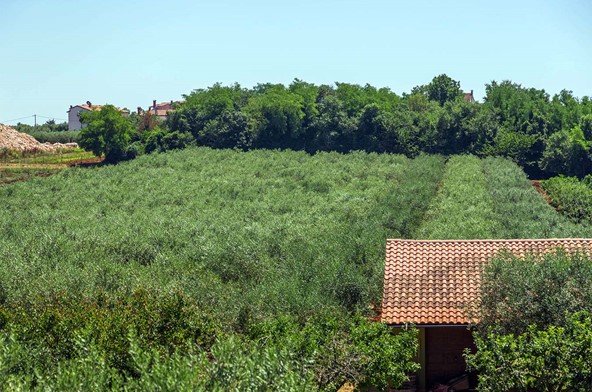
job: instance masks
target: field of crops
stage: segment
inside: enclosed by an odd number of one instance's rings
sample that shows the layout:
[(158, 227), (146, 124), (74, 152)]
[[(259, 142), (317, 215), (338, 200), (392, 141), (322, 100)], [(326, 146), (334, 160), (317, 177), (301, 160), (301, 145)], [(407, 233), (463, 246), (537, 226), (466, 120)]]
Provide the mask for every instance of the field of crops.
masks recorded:
[[(0, 233), (0, 324), (7, 349), (0, 353), (0, 362), (14, 365), (0, 367), (0, 382), (29, 387), (56, 388), (83, 380), (103, 389), (124, 383), (131, 389), (155, 388), (168, 377), (210, 390), (217, 382), (232, 383), (242, 390), (265, 380), (278, 388), (333, 389), (353, 374), (332, 374), (344, 364), (321, 354), (330, 348), (351, 361), (354, 351), (363, 362), (369, 327), (353, 315), (368, 314), (369, 306), (380, 301), (385, 238), (494, 238), (590, 236), (592, 229), (559, 215), (531, 187), (523, 172), (510, 161), (494, 158), (423, 156), (413, 159), (395, 155), (356, 153), (323, 153), (312, 156), (299, 152), (214, 150), (199, 148), (144, 157), (123, 164), (91, 169), (69, 169), (54, 176), (1, 187)], [(189, 369), (202, 369), (198, 379)], [(255, 379), (244, 381), (244, 374), (252, 374)], [(256, 375), (268, 375), (257, 382)]]

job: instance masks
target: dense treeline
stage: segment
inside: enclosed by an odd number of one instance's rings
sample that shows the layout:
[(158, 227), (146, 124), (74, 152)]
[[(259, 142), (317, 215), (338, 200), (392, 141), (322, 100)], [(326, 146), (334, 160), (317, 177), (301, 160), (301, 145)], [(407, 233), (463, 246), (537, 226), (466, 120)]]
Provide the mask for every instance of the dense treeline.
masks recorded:
[(397, 94), (388, 89), (337, 82), (334, 86), (312, 84), (296, 79), (288, 87), (281, 84), (260, 84), (250, 89), (237, 85), (225, 86), (218, 84), (191, 92), (163, 124), (148, 115), (132, 116), (136, 131), (130, 133), (125, 141), (127, 153), (114, 158), (120, 159), (140, 153), (176, 149), (191, 144), (221, 148), (236, 148), (244, 150), (260, 148), (304, 150), (310, 153), (321, 151), (347, 152), (354, 150), (396, 153), (414, 156), (422, 152), (446, 154), (469, 153), (481, 156), (502, 156), (510, 158), (535, 176), (561, 174), (583, 176), (591, 171), (590, 148), (592, 141), (592, 102), (589, 97), (577, 98), (565, 89), (552, 97), (543, 90), (528, 88), (509, 81), (487, 83), (484, 103), (470, 102), (464, 98), (459, 82), (441, 74), (426, 85), (416, 87), (409, 93)]
[(31, 134), (31, 133), (42, 132), (64, 132), (68, 131), (68, 124), (65, 122), (60, 123), (56, 123), (54, 119), (50, 119), (43, 124), (33, 126), (28, 124), (24, 124), (19, 122), (14, 128), (20, 132)]

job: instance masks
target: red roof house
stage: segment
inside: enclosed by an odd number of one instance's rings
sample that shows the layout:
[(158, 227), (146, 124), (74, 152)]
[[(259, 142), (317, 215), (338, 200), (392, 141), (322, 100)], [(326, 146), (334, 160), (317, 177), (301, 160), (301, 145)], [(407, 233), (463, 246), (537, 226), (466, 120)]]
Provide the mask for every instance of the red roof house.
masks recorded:
[[(93, 104), (89, 101), (87, 101), (86, 104), (74, 105), (70, 105), (68, 112), (68, 130), (79, 130), (85, 127), (87, 124), (82, 123), (80, 119), (80, 113), (83, 112), (96, 111), (101, 110), (104, 105), (97, 105)], [(121, 114), (125, 117), (129, 116), (130, 112), (126, 109), (117, 108)]]
[[(169, 114), (175, 110), (174, 105), (182, 102), (176, 101), (178, 102), (171, 101), (159, 103), (155, 100), (153, 100), (153, 105), (148, 108), (147, 112), (153, 115), (162, 120), (166, 120)], [(138, 112), (140, 112), (142, 108), (138, 108)]]
[(420, 347), (418, 358), (422, 368), (417, 378), (419, 391), (424, 391), (436, 383), (445, 382), (465, 372), (466, 367), (462, 354), (464, 349), (474, 347), (469, 325), (478, 321), (469, 319), (468, 310), (474, 306), (479, 295), (481, 269), (496, 255), (502, 251), (521, 256), (531, 253), (540, 254), (562, 248), (567, 252), (578, 251), (592, 253), (592, 239), (541, 239), (489, 240), (410, 240), (392, 239), (387, 241), (385, 269), (380, 320), (392, 326), (402, 327), (408, 324), (415, 324), (420, 333)]
[(471, 92), (467, 92), (463, 93), (463, 99), (469, 102), (475, 102), (474, 96), (473, 94), (473, 90), (469, 91)]

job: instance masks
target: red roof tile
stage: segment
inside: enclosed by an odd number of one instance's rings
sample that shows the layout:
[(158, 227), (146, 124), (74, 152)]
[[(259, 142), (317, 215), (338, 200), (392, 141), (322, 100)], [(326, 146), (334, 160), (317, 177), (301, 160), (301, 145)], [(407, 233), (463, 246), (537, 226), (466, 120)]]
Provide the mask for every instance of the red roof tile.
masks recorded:
[(146, 111), (154, 115), (159, 116), (166, 117), (170, 113), (175, 111), (174, 107), (172, 107), (176, 104), (180, 104), (184, 102), (182, 101), (169, 101), (165, 102), (162, 102), (155, 105), (149, 106), (148, 110)]
[[(102, 109), (104, 105), (96, 105), (94, 104), (90, 105), (86, 104), (82, 104), (80, 105), (76, 105), (71, 108), (68, 112), (73, 108), (75, 107), (79, 107), (85, 110), (90, 111), (97, 111)], [(125, 109), (118, 108), (116, 107), (117, 110), (123, 113), (129, 113), (129, 110)]]
[(480, 273), (483, 265), (503, 249), (519, 256), (523, 256), (530, 253), (544, 253), (560, 247), (569, 252), (577, 250), (592, 253), (592, 239), (467, 240), (412, 240), (390, 239), (387, 243), (383, 295), (380, 320), (389, 324), (413, 323), (418, 324), (468, 324), (470, 321), (466, 313), (467, 306), (474, 304), (478, 297)]
[(156, 109), (156, 111), (153, 109), (148, 110), (148, 112), (154, 115), (159, 116), (168, 116), (169, 113), (174, 112), (174, 109)]

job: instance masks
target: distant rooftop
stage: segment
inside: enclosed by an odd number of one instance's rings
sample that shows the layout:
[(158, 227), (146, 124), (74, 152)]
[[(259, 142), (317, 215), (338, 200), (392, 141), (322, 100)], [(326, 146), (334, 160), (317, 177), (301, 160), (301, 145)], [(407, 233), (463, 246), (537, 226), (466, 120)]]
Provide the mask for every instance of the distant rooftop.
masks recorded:
[(464, 100), (471, 102), (475, 102), (474, 96), (473, 94), (473, 90), (469, 91), (471, 92), (465, 92), (463, 96)]
[[(87, 103), (78, 105), (70, 106), (70, 111), (72, 108), (79, 107), (88, 111), (94, 111), (101, 110), (105, 105), (96, 105), (91, 103), (87, 101)], [(123, 113), (129, 113), (129, 110), (116, 107), (116, 109)]]

